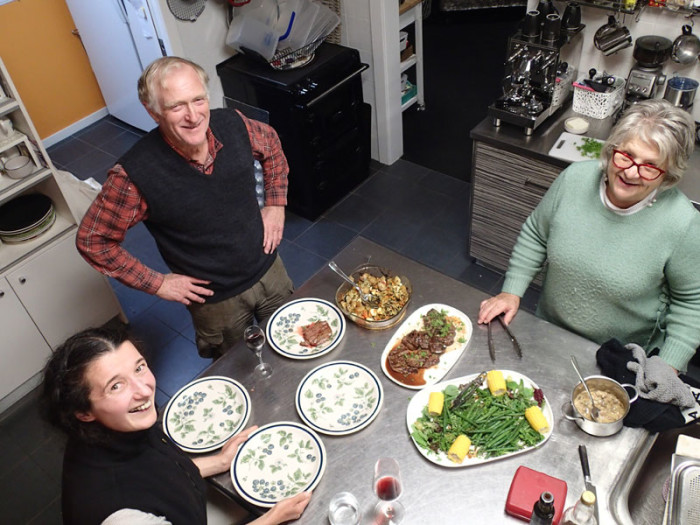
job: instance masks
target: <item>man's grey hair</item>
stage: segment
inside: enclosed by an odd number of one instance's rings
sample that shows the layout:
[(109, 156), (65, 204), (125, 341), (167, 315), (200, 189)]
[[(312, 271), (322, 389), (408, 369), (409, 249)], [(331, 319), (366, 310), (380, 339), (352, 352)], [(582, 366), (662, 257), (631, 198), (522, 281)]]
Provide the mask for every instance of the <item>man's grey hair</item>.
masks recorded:
[(207, 98), (209, 96), (208, 89), (209, 77), (205, 70), (197, 64), (189, 60), (179, 57), (168, 56), (157, 59), (150, 64), (143, 72), (138, 81), (138, 96), (141, 103), (154, 113), (160, 114), (163, 108), (159, 107), (159, 100), (157, 96), (157, 92), (163, 85), (164, 81), (171, 72), (186, 67), (192, 67), (198, 75), (206, 91)]

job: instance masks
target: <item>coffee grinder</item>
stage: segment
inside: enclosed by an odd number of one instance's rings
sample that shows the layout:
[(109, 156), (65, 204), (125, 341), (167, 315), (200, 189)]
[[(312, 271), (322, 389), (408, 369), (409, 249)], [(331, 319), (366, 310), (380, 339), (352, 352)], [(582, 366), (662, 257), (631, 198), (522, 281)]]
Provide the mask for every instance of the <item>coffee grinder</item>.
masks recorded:
[(579, 19), (574, 21), (576, 27), (562, 27), (560, 15), (552, 12), (543, 17), (538, 10), (528, 11), (522, 24), (522, 28), (509, 38), (507, 59), (505, 65), (505, 75), (502, 82), (503, 94), (488, 107), (488, 113), (493, 119), (494, 126), (500, 126), (502, 122), (507, 122), (524, 128), (524, 134), (529, 135), (550, 116), (557, 111), (572, 94), (571, 85), (576, 71), (570, 64), (579, 62), (582, 40), (578, 37), (584, 26)]
[(663, 72), (663, 64), (670, 58), (673, 44), (670, 40), (661, 36), (650, 35), (636, 38), (633, 54), (636, 63), (629, 72), (625, 94), (625, 108), (639, 101), (654, 98), (658, 91), (659, 87), (665, 83), (666, 78)]

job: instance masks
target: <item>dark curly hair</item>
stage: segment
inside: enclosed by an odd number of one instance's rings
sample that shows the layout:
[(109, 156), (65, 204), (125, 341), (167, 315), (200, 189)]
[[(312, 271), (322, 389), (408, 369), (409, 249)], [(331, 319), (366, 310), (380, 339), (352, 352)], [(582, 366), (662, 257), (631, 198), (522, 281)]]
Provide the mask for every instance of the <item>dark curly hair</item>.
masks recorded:
[(85, 379), (85, 374), (88, 366), (102, 355), (114, 351), (123, 343), (129, 339), (125, 328), (91, 328), (73, 335), (57, 348), (47, 363), (43, 375), (42, 404), (47, 418), (51, 423), (71, 436), (90, 443), (97, 443), (103, 440), (106, 430), (99, 422), (82, 422), (76, 417), (77, 413), (90, 411), (91, 405), (89, 398), (90, 388)]

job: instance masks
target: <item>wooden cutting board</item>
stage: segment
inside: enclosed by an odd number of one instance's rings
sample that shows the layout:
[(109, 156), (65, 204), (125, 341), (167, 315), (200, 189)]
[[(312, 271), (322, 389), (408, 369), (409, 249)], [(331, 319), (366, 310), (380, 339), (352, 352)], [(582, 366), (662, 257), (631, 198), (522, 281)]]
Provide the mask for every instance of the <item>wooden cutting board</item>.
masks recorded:
[(563, 132), (555, 142), (549, 153), (550, 156), (561, 159), (573, 162), (585, 160), (592, 160), (595, 158), (588, 156), (584, 156), (577, 148), (583, 144), (585, 139), (595, 140), (602, 144), (604, 141), (587, 137), (581, 135), (577, 135), (567, 132)]

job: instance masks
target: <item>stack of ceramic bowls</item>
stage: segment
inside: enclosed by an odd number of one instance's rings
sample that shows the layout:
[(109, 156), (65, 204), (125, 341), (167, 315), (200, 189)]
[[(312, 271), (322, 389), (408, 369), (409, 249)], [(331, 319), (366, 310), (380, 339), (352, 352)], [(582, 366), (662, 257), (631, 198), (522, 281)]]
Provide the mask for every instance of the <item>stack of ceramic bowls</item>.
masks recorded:
[(0, 206), (0, 240), (6, 243), (20, 243), (34, 238), (48, 230), (55, 223), (56, 215), (54, 205), (48, 196), (38, 193), (20, 195)]

